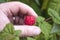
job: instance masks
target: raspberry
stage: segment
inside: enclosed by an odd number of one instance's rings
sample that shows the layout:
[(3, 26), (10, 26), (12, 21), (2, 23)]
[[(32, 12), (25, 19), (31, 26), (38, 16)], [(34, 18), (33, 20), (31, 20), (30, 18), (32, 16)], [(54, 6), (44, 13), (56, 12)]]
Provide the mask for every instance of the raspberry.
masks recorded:
[(31, 16), (26, 16), (24, 19), (24, 23), (27, 25), (31, 25), (35, 24), (35, 17)]

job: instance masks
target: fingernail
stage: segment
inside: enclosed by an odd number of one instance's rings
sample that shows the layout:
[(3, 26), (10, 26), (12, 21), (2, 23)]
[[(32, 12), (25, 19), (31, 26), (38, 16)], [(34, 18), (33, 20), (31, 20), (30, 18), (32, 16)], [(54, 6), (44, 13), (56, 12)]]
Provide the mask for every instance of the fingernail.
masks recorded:
[(34, 28), (34, 32), (33, 30), (34, 35), (39, 35), (41, 33), (41, 29), (38, 27)]

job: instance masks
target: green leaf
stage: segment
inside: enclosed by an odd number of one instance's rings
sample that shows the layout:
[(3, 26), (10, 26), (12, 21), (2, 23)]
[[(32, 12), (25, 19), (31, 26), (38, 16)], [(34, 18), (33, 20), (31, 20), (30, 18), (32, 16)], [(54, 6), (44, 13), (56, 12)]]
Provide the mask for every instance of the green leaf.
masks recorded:
[(58, 12), (59, 14), (60, 12), (60, 0), (50, 0), (49, 3), (48, 7)]
[(14, 33), (15, 36), (20, 36), (21, 31), (20, 30), (16, 30)]
[(56, 33), (60, 32), (60, 24), (58, 24), (54, 23), (51, 33)]
[(51, 34), (49, 40), (57, 40), (56, 34), (54, 33), (55, 34)]
[(9, 23), (10, 24), (7, 24), (3, 30), (4, 32), (12, 34), (14, 33), (14, 29), (13, 24)]
[(36, 22), (42, 22), (46, 19), (45, 18), (41, 16), (37, 16), (39, 17), (36, 19)]
[(10, 40), (14, 38), (15, 36), (11, 34), (4, 32), (0, 32), (0, 40)]
[(45, 18), (41, 16), (38, 16), (37, 20), (36, 18), (36, 26), (37, 26), (41, 25), (41, 21), (42, 23), (45, 19)]
[[(39, 16), (36, 20), (37, 26), (39, 26), (41, 30), (43, 35), (44, 35), (45, 40), (48, 40), (49, 38), (50, 33), (51, 29), (51, 25), (43, 20), (45, 20), (45, 18)], [(40, 36), (39, 35), (39, 37), (40, 37)]]
[(20, 40), (19, 37), (16, 37), (11, 40)]
[(27, 37), (27, 40), (36, 40), (36, 39), (29, 37)]
[[(38, 23), (37, 23), (39, 27), (40, 27), (42, 32), (44, 35), (43, 39), (44, 38), (46, 39), (44, 40), (48, 40), (49, 39), (49, 35), (51, 30), (51, 25), (49, 23), (45, 22), (43, 17), (38, 17), (37, 20)], [(40, 36), (39, 35), (39, 37), (40, 37)]]
[(54, 10), (49, 8), (48, 11), (48, 13), (52, 18), (55, 23), (60, 24), (60, 17), (58, 13), (59, 12), (57, 12)]
[(17, 37), (14, 35), (7, 33), (4, 32), (0, 34), (0, 40), (19, 40), (19, 37)]
[(37, 40), (45, 40), (44, 34), (42, 33), (40, 34), (34, 38)]
[(45, 37), (45, 40), (48, 40), (51, 29), (51, 25), (48, 23), (44, 21), (43, 21), (41, 25), (40, 26), (41, 30)]
[(15, 32), (13, 25), (14, 24), (8, 23), (10, 24), (7, 24), (5, 28), (4, 27), (3, 31), (0, 32), (0, 40), (19, 40), (20, 33), (21, 31), (20, 30), (16, 30)]

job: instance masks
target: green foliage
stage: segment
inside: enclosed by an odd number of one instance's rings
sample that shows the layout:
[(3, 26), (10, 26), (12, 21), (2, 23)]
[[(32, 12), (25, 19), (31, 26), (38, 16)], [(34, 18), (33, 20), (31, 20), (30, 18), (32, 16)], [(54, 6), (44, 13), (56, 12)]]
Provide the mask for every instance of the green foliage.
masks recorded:
[[(33, 8), (38, 15), (41, 15), (41, 10), (40, 9), (35, 2), (31, 2), (30, 6)], [(36, 11), (36, 9), (37, 9), (37, 10)]]
[(40, 34), (34, 38), (37, 40), (45, 40), (44, 34), (42, 33)]
[(35, 0), (36, 3), (38, 3), (36, 4), (40, 6), (41, 5), (39, 1), (40, 0)]
[(0, 32), (0, 40), (17, 40), (15, 39), (19, 40), (19, 35), (21, 31), (20, 30), (18, 31), (19, 30), (15, 31), (13, 25), (13, 24), (10, 23), (6, 25), (3, 31)]
[(20, 36), (21, 31), (20, 30), (16, 30), (14, 33), (15, 36)]
[(42, 22), (46, 19), (45, 18), (41, 16), (38, 16), (37, 20), (36, 18), (36, 22), (40, 23), (38, 22)]
[(45, 40), (48, 40), (51, 29), (51, 25), (46, 22), (43, 22), (40, 26), (41, 29), (43, 34), (44, 34), (45, 38)]
[(7, 24), (5, 28), (4, 27), (3, 32), (4, 32), (12, 34), (14, 33), (14, 29), (13, 24), (9, 23), (10, 24)]
[[(39, 16), (36, 21), (36, 26), (39, 26), (42, 32), (40, 32), (42, 33), (37, 36), (33, 37), (25, 37), (21, 38), (20, 36), (20, 39), (19, 38), (19, 36), (21, 31), (19, 30), (15, 31), (13, 25), (11, 24), (6, 25), (5, 29), (1, 32), (0, 33), (0, 40), (4, 40), (4, 39), (8, 40), (12, 39), (10, 40), (18, 40), (22, 39), (20, 40), (60, 40), (60, 0), (0, 0), (0, 2), (4, 2), (13, 1), (20, 1), (28, 5), (34, 9), (34, 10)], [(47, 17), (48, 21), (46, 23), (46, 19)], [(50, 17), (52, 20), (49, 20)], [(53, 24), (48, 24), (51, 23)], [(8, 39), (6, 39), (7, 37)], [(49, 18), (48, 19), (48, 17), (49, 17)], [(8, 38), (8, 37), (9, 37), (10, 38)]]
[(48, 4), (49, 0), (43, 0), (41, 11), (42, 9), (42, 11), (47, 9)]
[(36, 40), (36, 39), (29, 37), (27, 37), (27, 40)]
[(5, 0), (0, 0), (0, 3), (5, 2), (7, 1)]
[(60, 0), (50, 0), (49, 5), (48, 7), (54, 10), (59, 13), (60, 13)]
[(20, 40), (20, 38), (19, 37), (15, 37), (11, 40)]
[[(36, 1), (28, 0), (23, 1), (25, 0), (19, 0), (21, 1), (32, 7), (38, 15), (41, 15), (40, 8), (41, 7), (37, 7), (39, 6), (34, 2)], [(37, 10), (36, 11), (36, 9), (37, 9)]]
[(55, 11), (49, 8), (48, 11), (48, 13), (52, 18), (55, 23), (60, 24), (60, 17), (58, 13), (58, 12)]
[(58, 24), (54, 23), (53, 28), (51, 32), (52, 33), (59, 33), (60, 31), (60, 24)]
[(59, 22), (60, 18), (60, 0), (52, 0), (49, 2), (48, 9), (48, 14), (52, 17), (53, 21), (54, 22), (53, 27), (51, 32), (53, 33), (57, 33), (60, 32), (59, 28), (60, 30), (60, 20)]
[(39, 27), (40, 27), (42, 32), (44, 35), (45, 40), (48, 40), (49, 39), (49, 35), (51, 30), (51, 25), (48, 23), (44, 21), (44, 18), (39, 16), (37, 20), (37, 23)]
[(57, 40), (56, 34), (54, 33), (55, 34), (51, 34), (49, 40)]
[(5, 32), (1, 32), (0, 35), (0, 40), (10, 40), (14, 38), (16, 36), (14, 36), (10, 34)]

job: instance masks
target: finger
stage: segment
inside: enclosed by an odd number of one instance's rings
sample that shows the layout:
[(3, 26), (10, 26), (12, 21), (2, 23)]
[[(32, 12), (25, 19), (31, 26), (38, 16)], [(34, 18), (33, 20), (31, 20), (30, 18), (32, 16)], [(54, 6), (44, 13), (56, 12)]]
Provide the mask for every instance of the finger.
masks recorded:
[(21, 19), (17, 16), (16, 15), (14, 22), (15, 25), (19, 25), (19, 19)]
[(6, 24), (9, 23), (10, 23), (10, 22), (7, 16), (0, 10), (0, 31), (2, 31)]
[(21, 30), (21, 32), (20, 36), (22, 37), (33, 36), (39, 35), (41, 33), (41, 29), (38, 27), (34, 26), (22, 25), (16, 25), (14, 26), (15, 30)]
[(21, 14), (26, 14), (27, 13), (29, 15), (33, 15), (31, 16), (37, 17), (38, 16), (34, 10), (32, 8), (25, 4), (20, 2), (9, 2), (5, 3), (2, 3), (0, 6), (1, 9), (6, 12), (7, 11), (6, 15), (7, 14), (12, 15), (11, 12), (15, 15), (18, 15), (19, 10)]
[[(20, 17), (17, 16), (13, 18), (14, 22), (13, 20), (14, 25), (23, 25), (24, 23), (24, 19)], [(11, 19), (10, 18), (10, 20), (11, 20)]]

